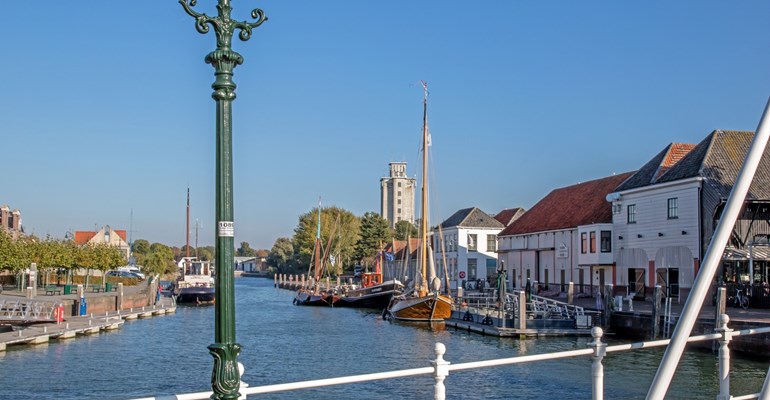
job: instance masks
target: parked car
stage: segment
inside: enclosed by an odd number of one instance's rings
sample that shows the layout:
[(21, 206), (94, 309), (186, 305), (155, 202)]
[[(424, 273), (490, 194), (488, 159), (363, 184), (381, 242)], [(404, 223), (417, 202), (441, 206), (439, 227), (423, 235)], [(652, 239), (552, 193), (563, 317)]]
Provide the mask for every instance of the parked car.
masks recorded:
[(113, 277), (134, 278), (143, 281), (144, 277), (141, 276), (136, 273), (132, 272), (124, 271), (120, 271), (112, 270), (114, 271), (109, 271), (104, 275), (107, 277)]
[(131, 272), (137, 274), (143, 281), (146, 277), (145, 276), (138, 267), (134, 266), (123, 266), (125, 267), (120, 267), (116, 270), (121, 271)]

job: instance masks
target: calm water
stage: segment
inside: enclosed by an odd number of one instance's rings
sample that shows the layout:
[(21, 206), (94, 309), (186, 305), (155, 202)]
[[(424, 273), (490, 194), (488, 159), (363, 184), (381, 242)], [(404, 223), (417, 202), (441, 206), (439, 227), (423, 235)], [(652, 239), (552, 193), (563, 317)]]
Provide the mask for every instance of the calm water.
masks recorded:
[[(585, 348), (589, 338), (552, 338), (523, 340), (501, 339), (448, 330), (432, 330), (382, 321), (377, 313), (351, 309), (299, 307), (292, 305), (293, 292), (272, 288), (272, 281), (258, 278), (236, 279), (237, 335), (243, 350), (239, 360), (247, 367), (243, 380), (253, 386), (429, 366), (435, 341), (447, 345), (446, 359), (454, 363), (564, 350)], [(213, 307), (201, 308), (179, 307), (175, 315), (127, 322), (120, 330), (36, 347), (11, 348), (0, 356), (0, 399), (123, 399), (204, 391), (209, 391), (212, 359), (206, 348), (213, 340)], [(521, 399), (590, 398), (590, 358), (584, 358), (451, 373), (446, 382), (448, 399)], [(632, 352), (605, 357), (605, 398), (610, 399), (643, 399), (663, 353), (659, 349)], [(267, 395), (259, 398), (284, 399), (310, 398), (329, 399), (361, 399), (432, 398), (432, 379), (427, 376)], [(670, 399), (714, 398), (718, 388), (716, 380), (717, 356), (708, 353), (687, 352), (668, 393)], [(745, 360), (734, 360), (732, 383), (738, 395), (759, 392), (769, 364)]]

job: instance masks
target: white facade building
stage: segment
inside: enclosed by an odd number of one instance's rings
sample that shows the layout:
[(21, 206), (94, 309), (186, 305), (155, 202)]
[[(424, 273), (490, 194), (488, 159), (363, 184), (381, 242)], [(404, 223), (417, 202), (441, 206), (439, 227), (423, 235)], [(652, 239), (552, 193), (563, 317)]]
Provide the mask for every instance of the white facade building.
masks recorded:
[[(450, 288), (455, 289), (462, 287), (469, 289), (477, 289), (477, 281), (488, 282), (492, 286), (496, 276), (497, 262), (497, 235), (505, 226), (489, 215), (474, 207), (457, 211), (441, 224), (441, 234), (438, 229), (434, 229), (432, 233), (436, 257), (435, 261), (438, 276), (444, 278), (444, 260), (446, 260), (446, 270), (449, 274)], [(443, 256), (441, 251), (443, 242)]]

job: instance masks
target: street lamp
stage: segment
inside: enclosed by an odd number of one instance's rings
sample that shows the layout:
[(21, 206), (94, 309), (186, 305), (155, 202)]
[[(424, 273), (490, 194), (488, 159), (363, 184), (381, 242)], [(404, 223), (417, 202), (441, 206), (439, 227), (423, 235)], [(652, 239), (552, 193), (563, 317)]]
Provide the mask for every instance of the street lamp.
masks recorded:
[(192, 8), (196, 5), (197, 0), (179, 0), (186, 13), (195, 18), (196, 31), (205, 35), (212, 26), (216, 34), (217, 48), (205, 57), (205, 62), (215, 67), (215, 79), (212, 96), (216, 103), (216, 232), (215, 255), (217, 262), (215, 278), (215, 342), (207, 347), (214, 360), (212, 380), (213, 399), (237, 399), (239, 395), (240, 378), (237, 361), (241, 346), (235, 342), (235, 309), (233, 271), (234, 257), (234, 242), (232, 160), (232, 102), (236, 97), (235, 92), (236, 86), (232, 79), (234, 67), (243, 63), (243, 57), (231, 48), (232, 37), (236, 29), (240, 31), (238, 36), (244, 42), (252, 36), (252, 29), (257, 27), (267, 20), (262, 9), (254, 9), (251, 14), (255, 22), (242, 22), (231, 20), (230, 0), (218, 0), (218, 16), (214, 17), (195, 12)]

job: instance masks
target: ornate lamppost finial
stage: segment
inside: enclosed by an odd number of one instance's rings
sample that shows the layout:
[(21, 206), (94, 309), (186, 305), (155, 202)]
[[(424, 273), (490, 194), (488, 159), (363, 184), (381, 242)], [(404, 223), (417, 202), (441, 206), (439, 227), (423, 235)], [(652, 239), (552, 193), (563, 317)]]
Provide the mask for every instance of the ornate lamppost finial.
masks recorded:
[(232, 79), (234, 67), (243, 63), (243, 57), (231, 48), (233, 34), (236, 30), (240, 31), (238, 36), (243, 42), (251, 38), (253, 28), (259, 27), (267, 18), (261, 9), (254, 9), (251, 14), (254, 22), (236, 21), (231, 18), (232, 7), (229, 0), (219, 0), (217, 5), (218, 15), (213, 17), (194, 11), (197, 0), (179, 0), (186, 13), (194, 18), (196, 30), (204, 35), (213, 27), (217, 40), (217, 48), (205, 57), (205, 62), (212, 65), (215, 69), (212, 98), (216, 101), (216, 233), (215, 257), (217, 261), (215, 281), (215, 342), (207, 347), (214, 360), (212, 379), (213, 399), (239, 399), (240, 377), (237, 360), (241, 347), (235, 340), (235, 308), (233, 275), (234, 257), (234, 240), (232, 162), (232, 102), (236, 97), (235, 92), (236, 86)]

